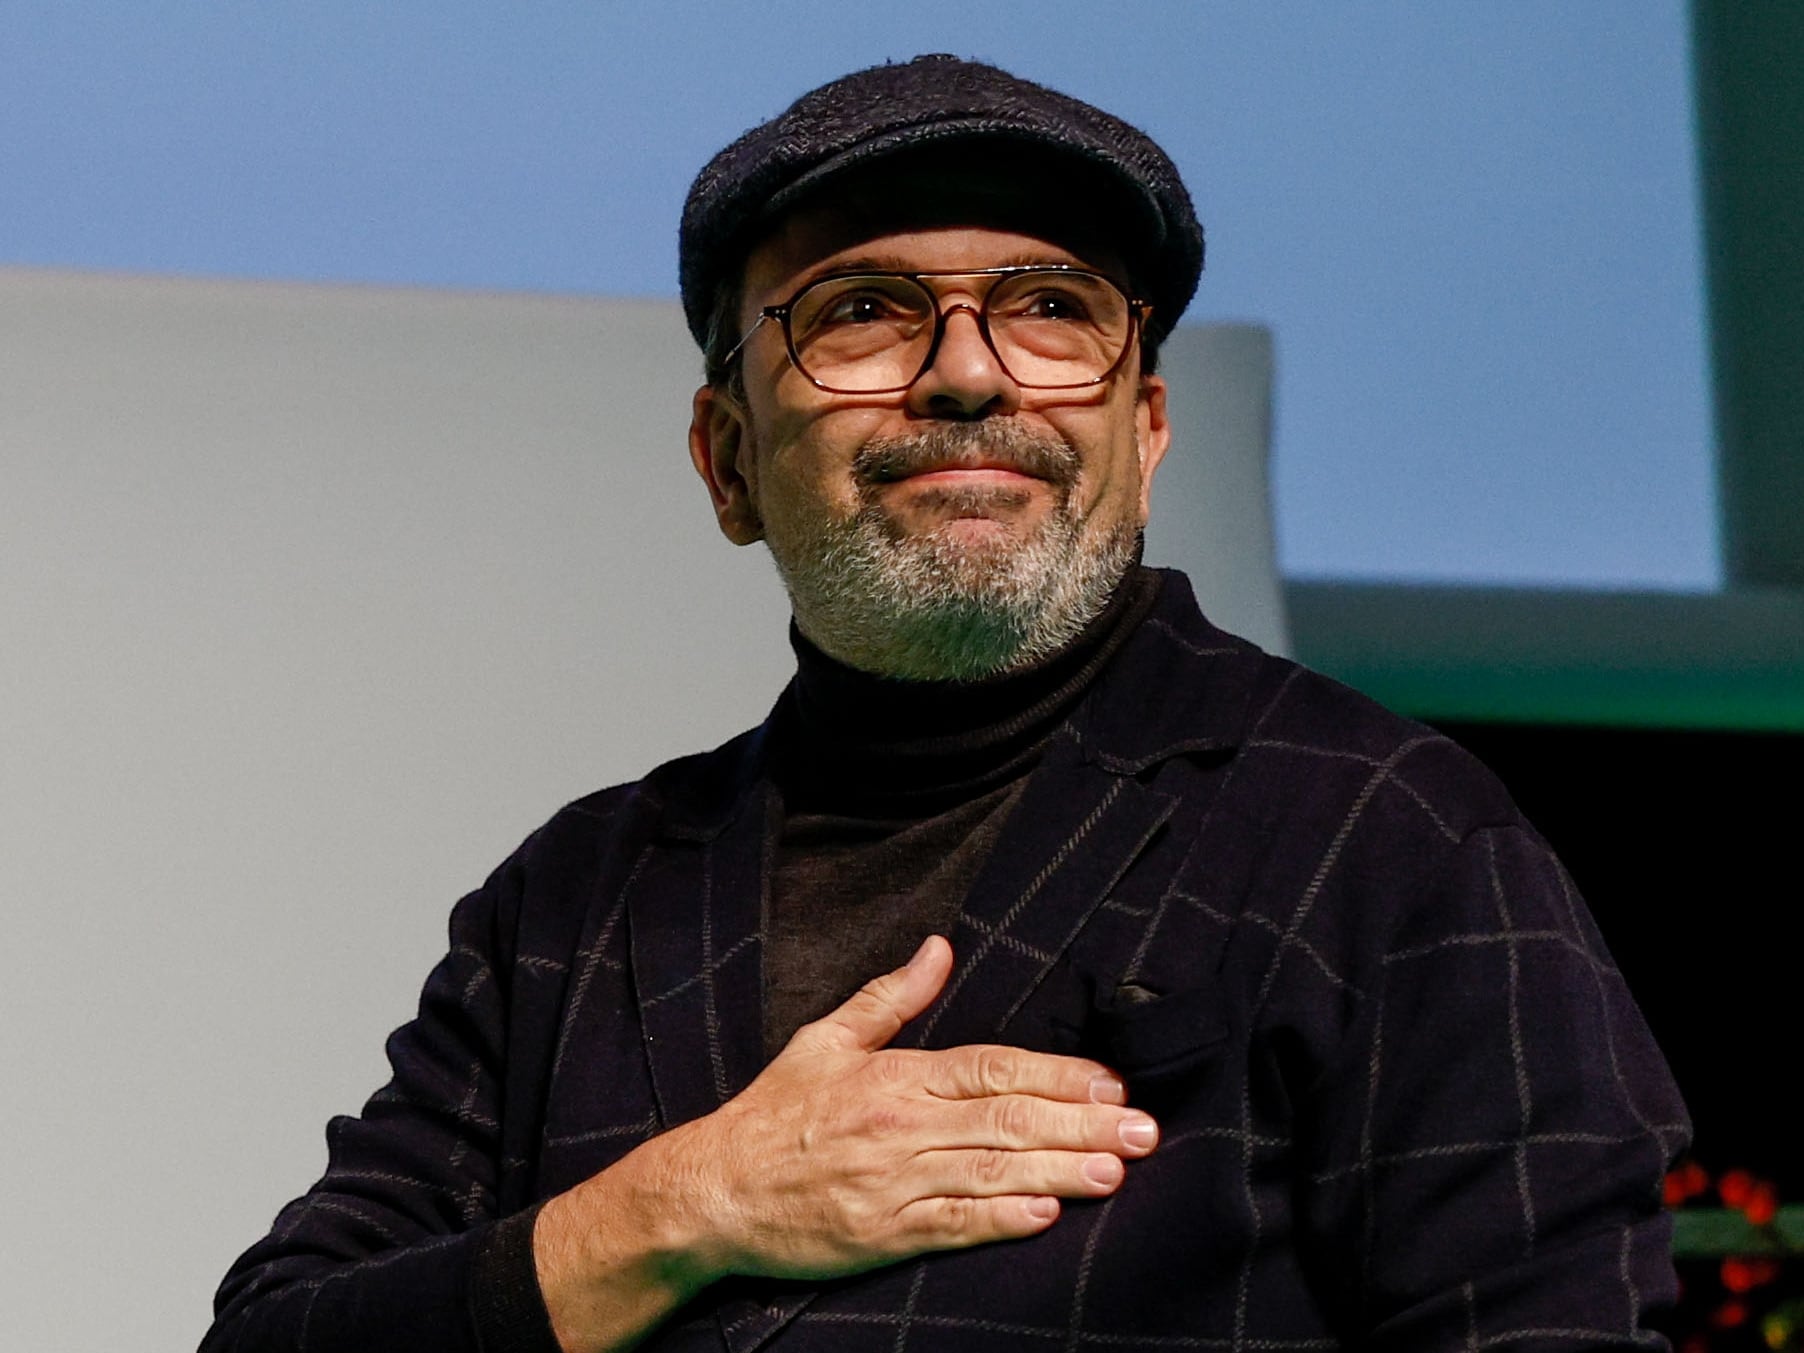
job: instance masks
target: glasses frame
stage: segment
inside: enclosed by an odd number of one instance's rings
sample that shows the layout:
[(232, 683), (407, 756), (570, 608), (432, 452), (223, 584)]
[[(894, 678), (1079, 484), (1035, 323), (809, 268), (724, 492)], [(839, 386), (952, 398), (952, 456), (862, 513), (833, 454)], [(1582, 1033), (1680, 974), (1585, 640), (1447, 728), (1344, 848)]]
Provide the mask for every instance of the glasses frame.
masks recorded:
[[(827, 393), (855, 395), (895, 394), (908, 390), (933, 366), (951, 314), (964, 310), (974, 317), (982, 339), (1001, 369), (1019, 388), (1035, 390), (1062, 390), (1085, 389), (1106, 383), (1118, 373), (1142, 333), (1152, 305), (1133, 296), (1115, 280), (1093, 269), (1055, 263), (1011, 265), (978, 269), (909, 271), (863, 270), (814, 278), (781, 303), (761, 308), (759, 316), (722, 360), (722, 369), (728, 369), (767, 320), (780, 323), (789, 361), (810, 384)], [(922, 280), (929, 278), (1001, 277), (1041, 272), (1088, 277), (1103, 282), (1121, 294), (1129, 308), (1129, 329), (1121, 352), (1107, 370), (1091, 380), (1048, 385), (1025, 382), (1015, 376), (997, 348), (989, 328), (989, 301), (996, 285), (986, 290), (978, 307), (962, 302), (945, 307), (938, 292)], [(934, 308), (934, 331), (920, 368), (905, 383), (872, 389), (849, 390), (826, 384), (806, 369), (796, 348), (791, 322), (792, 309), (807, 292), (822, 284), (851, 277), (895, 277), (915, 282), (929, 296)]]

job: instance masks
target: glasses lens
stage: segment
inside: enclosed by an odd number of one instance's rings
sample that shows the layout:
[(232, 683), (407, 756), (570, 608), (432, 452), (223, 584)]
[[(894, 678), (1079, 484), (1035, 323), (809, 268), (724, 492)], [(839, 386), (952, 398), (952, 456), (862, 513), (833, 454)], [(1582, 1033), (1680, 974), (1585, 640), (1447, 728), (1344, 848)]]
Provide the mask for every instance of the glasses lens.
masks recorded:
[(990, 293), (986, 307), (990, 334), (998, 356), (1016, 382), (1029, 387), (1078, 386), (1095, 382), (1107, 374), (1121, 357), (1132, 333), (1132, 309), (1124, 292), (1104, 278), (1086, 273), (1049, 270), (1011, 274), (1001, 279)]
[(895, 275), (865, 275), (826, 278), (808, 287), (791, 305), (788, 327), (798, 365), (806, 376), (827, 388), (849, 393), (890, 390), (908, 386), (920, 369), (932, 344), (935, 312), (933, 298), (921, 283)]

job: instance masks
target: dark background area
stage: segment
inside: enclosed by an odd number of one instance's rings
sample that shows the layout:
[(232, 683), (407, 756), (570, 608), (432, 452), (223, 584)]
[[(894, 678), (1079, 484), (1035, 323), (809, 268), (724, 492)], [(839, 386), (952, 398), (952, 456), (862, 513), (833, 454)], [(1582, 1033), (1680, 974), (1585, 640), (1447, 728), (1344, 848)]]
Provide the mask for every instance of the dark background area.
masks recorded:
[(1804, 1153), (1793, 1110), (1800, 1022), (1800, 952), (1792, 917), (1804, 904), (1798, 857), (1804, 791), (1804, 380), (1804, 80), (1804, 4), (1691, 0), (1725, 590), (1716, 596), (1444, 593), (1421, 587), (1356, 588), (1343, 583), (1288, 587), (1298, 651), (1306, 661), (1445, 731), (1494, 768), (1567, 865), (1668, 1058), (1695, 1120), (1695, 1156), (1713, 1175), (1737, 1166), (1774, 1180), (1782, 1202), (1804, 1202)]
[(1788, 1202), (1804, 1194), (1804, 1162), (1792, 1100), (1798, 1078), (1799, 958), (1790, 924), (1803, 899), (1798, 858), (1804, 735), (1442, 721), (1437, 725), (1499, 773), (1524, 811), (1557, 851), (1585, 898), (1671, 1064), (1696, 1124), (1693, 1154), (1713, 1172), (1736, 1166), (1773, 1179)]

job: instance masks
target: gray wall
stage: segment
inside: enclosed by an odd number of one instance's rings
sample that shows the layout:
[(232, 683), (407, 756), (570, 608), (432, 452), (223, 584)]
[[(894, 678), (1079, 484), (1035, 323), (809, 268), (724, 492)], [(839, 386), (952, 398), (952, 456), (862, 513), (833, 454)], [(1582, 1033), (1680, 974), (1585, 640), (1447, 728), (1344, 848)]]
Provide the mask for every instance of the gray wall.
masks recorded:
[[(386, 1077), (380, 1047), (439, 954), (448, 907), (561, 802), (674, 754), (719, 742), (761, 716), (787, 676), (786, 608), (763, 550), (736, 551), (719, 537), (682, 447), (697, 363), (674, 304), (104, 277), (0, 269), (0, 939), (7, 1223), (0, 1235), (0, 1346), (37, 1350), (191, 1348), (223, 1268), (322, 1167), (325, 1118), (355, 1108)], [(1190, 568), (1212, 614), (1272, 646), (1284, 643), (1264, 479), (1272, 352), (1262, 329), (1181, 330), (1169, 349), (1180, 443), (1164, 469), (1148, 554)]]

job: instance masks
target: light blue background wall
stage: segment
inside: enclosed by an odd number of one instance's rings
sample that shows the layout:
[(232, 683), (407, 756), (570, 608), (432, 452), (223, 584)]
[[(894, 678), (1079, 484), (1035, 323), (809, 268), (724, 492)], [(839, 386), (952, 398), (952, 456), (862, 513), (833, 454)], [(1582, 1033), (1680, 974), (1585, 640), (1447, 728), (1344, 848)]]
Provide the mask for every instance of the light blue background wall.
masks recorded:
[(938, 49), (987, 57), (1107, 106), (1152, 131), (1184, 168), (1210, 232), (1210, 267), (1191, 318), (1249, 318), (1276, 326), (1279, 371), (1276, 471), (1281, 560), (1291, 575), (1709, 588), (1718, 585), (1684, 4), (1677, 0), (1522, 0), (1498, 6), (1375, 0), (1360, 5), (938, 0), (892, 7), (813, 0), (657, 3), (131, 3), (0, 5), (0, 261), (100, 269), (644, 295), (674, 293), (674, 223), (688, 180), (713, 149), (813, 84), (866, 62)]

